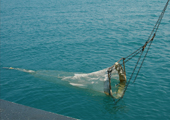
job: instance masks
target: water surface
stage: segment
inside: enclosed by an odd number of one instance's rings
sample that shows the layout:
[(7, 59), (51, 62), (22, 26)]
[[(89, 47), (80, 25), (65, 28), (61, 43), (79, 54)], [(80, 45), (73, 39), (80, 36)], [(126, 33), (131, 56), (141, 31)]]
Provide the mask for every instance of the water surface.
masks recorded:
[[(84, 120), (123, 119), (129, 120), (133, 119), (144, 120), (144, 119), (157, 120), (163, 119), (166, 120), (170, 119), (169, 111), (170, 111), (169, 103), (170, 99), (170, 62), (170, 12), (170, 7), (168, 6), (156, 36), (146, 59), (135, 83), (130, 84), (123, 99), (115, 106), (112, 98), (94, 90), (93, 85), (96, 81), (91, 81), (89, 89), (81, 88), (78, 80), (73, 85), (63, 82), (60, 84), (58, 81), (58, 72), (67, 75), (87, 74), (103, 70), (111, 66), (122, 57), (125, 57), (144, 44), (153, 28), (167, 0), (149, 0), (145, 1), (141, 0), (130, 0), (132, 1), (121, 0), (117, 1), (113, 0), (83, 0), (47, 0), (20, 0), (16, 1), (6, 0), (1, 0), (0, 8), (1, 24), (0, 32), (1, 40), (1, 77), (0, 98), (6, 100), (56, 113)], [(3, 69), (3, 67), (11, 67), (24, 69), (39, 72), (38, 76), (25, 72), (14, 70)], [(136, 62), (136, 58), (126, 64), (126, 70), (129, 77)], [(103, 87), (100, 80), (100, 84), (97, 88)], [(86, 83), (89, 79), (83, 79)]]

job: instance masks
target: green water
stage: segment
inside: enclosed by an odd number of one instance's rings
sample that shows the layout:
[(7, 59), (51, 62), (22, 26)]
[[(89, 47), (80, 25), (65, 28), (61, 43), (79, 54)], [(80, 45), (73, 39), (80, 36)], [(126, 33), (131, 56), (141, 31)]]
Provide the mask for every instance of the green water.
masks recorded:
[[(124, 97), (119, 103), (115, 105), (113, 99), (103, 93), (103, 81), (106, 68), (111, 66), (122, 57), (125, 57), (144, 44), (153, 28), (167, 0), (149, 0), (145, 1), (141, 0), (133, 0), (129, 1), (123, 0), (118, 1), (110, 0), (83, 0), (51, 0), (47, 1), (43, 0), (21, 0), (15, 1), (5, 0), (1, 0), (0, 7), (1, 12), (0, 15), (1, 22), (0, 27), (1, 45), (0, 49), (1, 55), (0, 61), (1, 65), (0, 88), (0, 98), (6, 100), (33, 107), (83, 120), (124, 119), (129, 120), (133, 119), (144, 120), (166, 120), (170, 119), (169, 113), (170, 109), (169, 103), (170, 99), (170, 62), (170, 7), (168, 6), (157, 33), (146, 59), (135, 83), (130, 83)], [(135, 58), (128, 62), (126, 66), (127, 76), (129, 77), (138, 58)], [(20, 71), (16, 70), (3, 69), (3, 67), (11, 67), (23, 69)], [(22, 70), (24, 69), (36, 71), (32, 73)], [(115, 78), (113, 86), (118, 83)]]

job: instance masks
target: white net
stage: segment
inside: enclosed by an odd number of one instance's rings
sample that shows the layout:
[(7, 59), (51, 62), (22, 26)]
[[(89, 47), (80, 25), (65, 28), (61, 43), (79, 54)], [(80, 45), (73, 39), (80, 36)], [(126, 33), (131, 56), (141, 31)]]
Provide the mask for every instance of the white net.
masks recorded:
[(116, 86), (116, 85), (119, 81), (120, 76), (118, 72), (123, 73), (122, 70), (121, 65), (120, 67), (118, 63), (117, 67), (112, 68), (111, 77), (111, 83), (109, 83), (108, 72), (107, 73), (108, 68), (98, 71), (90, 73), (82, 73), (66, 72), (51, 70), (40, 70), (36, 71), (23, 69), (20, 68), (6, 67), (6, 69), (13, 69), (28, 73), (34, 76), (54, 83), (59, 84), (66, 86), (72, 86), (80, 88), (87, 89), (91, 91), (95, 91), (97, 92), (104, 93), (105, 92), (106, 94), (109, 93), (110, 87), (109, 89), (110, 84), (114, 95), (117, 91), (120, 91), (119, 86)]

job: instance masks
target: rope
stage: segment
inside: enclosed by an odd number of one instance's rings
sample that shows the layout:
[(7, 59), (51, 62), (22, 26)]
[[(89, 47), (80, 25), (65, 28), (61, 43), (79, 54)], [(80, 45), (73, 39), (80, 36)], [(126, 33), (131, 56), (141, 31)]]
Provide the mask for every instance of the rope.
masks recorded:
[(134, 83), (135, 82), (139, 72), (142, 66), (147, 54), (149, 50), (153, 40), (152, 40), (147, 50), (142, 62), (137, 73), (135, 78), (133, 82)]
[[(127, 58), (129, 59), (124, 62), (126, 62), (133, 58), (134, 57), (139, 53), (138, 51), (142, 49), (143, 49), (144, 46), (147, 47), (145, 46), (151, 41), (153, 40), (151, 39), (154, 39), (155, 35), (156, 37), (156, 33), (158, 29), (160, 24), (165, 12), (167, 7), (170, 0), (168, 0), (164, 8), (161, 13), (161, 14), (158, 19), (154, 27), (153, 28), (153, 29), (146, 42), (145, 44), (146, 45), (142, 46), (135, 51), (129, 55), (124, 58), (127, 59)], [(151, 37), (152, 35), (152, 38)]]
[[(152, 29), (151, 33), (148, 38), (145, 44), (129, 55), (126, 57), (122, 59), (127, 61), (122, 61), (125, 63), (127, 62), (140, 53), (141, 53), (135, 66), (135, 68), (134, 68), (132, 73), (127, 83), (123, 93), (122, 97), (118, 99), (115, 103), (115, 104), (122, 99), (124, 95), (131, 80), (133, 76), (138, 65), (140, 60), (141, 60), (141, 57), (148, 43), (150, 43), (144, 56), (141, 63), (139, 68), (133, 81), (133, 83), (135, 82), (138, 75), (142, 66), (147, 55), (153, 41), (160, 24), (165, 12), (167, 7), (170, 0), (168, 0), (164, 8), (161, 13), (161, 14), (158, 19), (154, 27), (153, 26), (153, 31)], [(108, 72), (109, 77), (111, 73)]]
[[(124, 94), (130, 82), (130, 80), (131, 80), (136, 69), (136, 67), (137, 67), (142, 55), (144, 50), (148, 43), (150, 43), (150, 44), (145, 54), (145, 56), (144, 56), (140, 66), (137, 73), (136, 74), (135, 78), (133, 82), (134, 83), (135, 82), (141, 68), (143, 64), (149, 50), (153, 41), (160, 24), (163, 17), (166, 9), (168, 5), (169, 0), (168, 0), (163, 10), (156, 23), (149, 37), (148, 38), (148, 39), (144, 45), (134, 52), (133, 54), (134, 54), (132, 57), (126, 61), (126, 62), (136, 56), (139, 52), (138, 52), (137, 51), (141, 49), (142, 47), (142, 51), (140, 55), (133, 71), (131, 75), (130, 79), (129, 79), (124, 92)], [(137, 53), (135, 54), (134, 55), (135, 52), (137, 52)], [(130, 55), (127, 57), (126, 57), (127, 59)], [(152, 35), (152, 39), (151, 37)]]

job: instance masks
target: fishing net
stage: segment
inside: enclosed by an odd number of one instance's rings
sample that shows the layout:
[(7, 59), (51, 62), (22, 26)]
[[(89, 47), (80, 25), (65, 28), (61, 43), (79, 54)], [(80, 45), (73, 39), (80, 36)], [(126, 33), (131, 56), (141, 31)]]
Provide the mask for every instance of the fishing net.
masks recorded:
[[(123, 97), (125, 88), (126, 86), (126, 78), (125, 65), (123, 69), (122, 65), (120, 63), (116, 62), (114, 65), (109, 68), (108, 68), (107, 72), (108, 72), (107, 76), (105, 77), (104, 84), (104, 93), (113, 97), (117, 99), (120, 99), (118, 98)], [(117, 85), (114, 86), (113, 80), (114, 82), (116, 78), (117, 81), (119, 81)], [(118, 74), (118, 77), (115, 76), (115, 74)]]
[[(36, 71), (19, 68), (7, 67), (3, 67), (6, 69), (12, 69), (28, 73), (38, 78), (48, 81), (65, 86), (71, 86), (80, 88), (85, 89), (94, 93), (94, 94), (103, 93), (105, 92), (107, 95), (110, 95), (108, 94), (110, 90), (110, 86), (111, 86), (113, 93), (117, 93), (117, 92), (119, 89), (120, 83), (119, 85), (115, 85), (119, 83), (119, 79), (121, 75), (118, 73), (123, 74), (123, 69), (119, 63), (116, 63), (114, 67), (110, 68), (108, 68), (94, 72), (90, 73), (83, 73), (69, 72), (65, 72), (53, 70), (38, 70)], [(112, 69), (111, 73), (110, 74), (111, 81), (109, 84), (108, 73), (108, 69)], [(117, 98), (116, 94), (114, 94), (115, 98)], [(93, 92), (94, 91), (96, 92)]]

